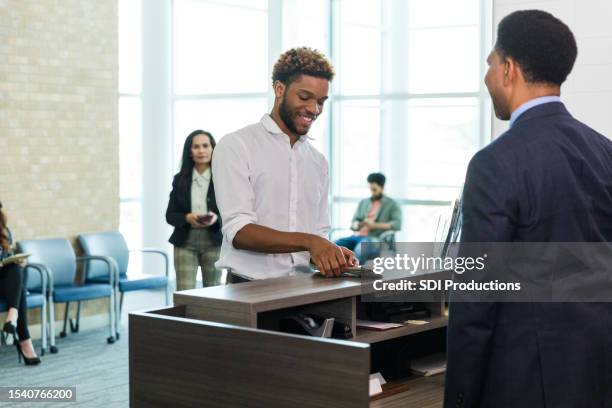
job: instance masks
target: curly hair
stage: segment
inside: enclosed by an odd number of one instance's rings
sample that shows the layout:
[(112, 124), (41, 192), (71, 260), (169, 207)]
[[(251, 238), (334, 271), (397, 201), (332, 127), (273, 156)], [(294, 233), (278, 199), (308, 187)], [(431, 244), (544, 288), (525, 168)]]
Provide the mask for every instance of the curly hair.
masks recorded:
[(524, 10), (514, 12), (503, 18), (499, 24), (495, 48), (503, 58), (509, 57), (515, 60), (521, 68), (527, 82), (532, 83), (544, 83), (560, 85), (564, 82), (571, 71), (577, 56), (577, 46), (574, 36), (568, 26), (551, 14), (540, 10)]
[(332, 80), (335, 74), (334, 69), (329, 60), (323, 54), (316, 50), (308, 47), (300, 47), (288, 50), (281, 55), (273, 67), (272, 82), (279, 81), (286, 85), (288, 85), (297, 79), (300, 75), (305, 75)]

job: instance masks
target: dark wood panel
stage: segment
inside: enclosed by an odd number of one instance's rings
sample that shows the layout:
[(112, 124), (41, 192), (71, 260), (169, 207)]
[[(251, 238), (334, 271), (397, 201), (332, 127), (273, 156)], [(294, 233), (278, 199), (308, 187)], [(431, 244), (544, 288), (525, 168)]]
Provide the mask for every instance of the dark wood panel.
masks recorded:
[(408, 384), (409, 390), (404, 392), (371, 402), (369, 408), (442, 408), (444, 395), (444, 373), (429, 377), (412, 377), (402, 382)]
[(190, 300), (186, 307), (185, 317), (193, 319), (201, 320), (245, 326), (246, 327), (257, 327), (257, 315), (249, 309), (242, 311), (231, 310), (223, 309), (222, 306), (217, 307), (212, 305), (200, 302), (196, 300)]
[(368, 408), (369, 346), (361, 343), (309, 338), (209, 322), (202, 322), (152, 314), (138, 313), (130, 315), (130, 399), (132, 407), (165, 406), (182, 407), (191, 406), (220, 408), (235, 407), (271, 408), (284, 407), (325, 408), (334, 407), (342, 408)]
[(186, 313), (186, 307), (183, 305), (178, 305), (180, 306), (176, 306), (166, 307), (147, 312), (150, 313), (162, 315), (180, 317), (185, 317)]
[(371, 330), (358, 328), (357, 331), (357, 335), (353, 340), (370, 344), (418, 333), (419, 333), (447, 326), (448, 321), (448, 317), (444, 316), (439, 316), (425, 319), (421, 319), (430, 322), (423, 325), (407, 324), (402, 327), (397, 328), (384, 331)]

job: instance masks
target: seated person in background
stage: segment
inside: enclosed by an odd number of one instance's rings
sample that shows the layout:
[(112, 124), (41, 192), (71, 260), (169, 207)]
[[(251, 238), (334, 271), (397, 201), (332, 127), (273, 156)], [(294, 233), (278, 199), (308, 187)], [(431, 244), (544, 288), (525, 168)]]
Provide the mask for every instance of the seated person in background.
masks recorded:
[(352, 220), (351, 229), (356, 232), (352, 236), (341, 238), (335, 241), (338, 246), (342, 246), (354, 251), (358, 257), (361, 263), (365, 262), (369, 257), (362, 253), (360, 243), (365, 240), (370, 241), (377, 241), (381, 235), (386, 231), (399, 231), (401, 228), (402, 216), (401, 209), (397, 203), (392, 199), (383, 195), (384, 187), (386, 180), (385, 176), (381, 173), (372, 173), (367, 177), (367, 181), (370, 185), (371, 197), (363, 199), (359, 204)]
[(12, 335), (18, 354), (23, 357), (26, 365), (35, 365), (41, 362), (34, 349), (28, 328), (27, 317), (27, 304), (25, 282), (25, 274), (23, 270), (26, 262), (24, 258), (17, 263), (6, 263), (5, 260), (13, 255), (12, 245), (13, 239), (11, 232), (7, 225), (7, 218), (5, 214), (2, 210), (2, 203), (0, 203), (0, 297), (4, 298), (8, 308), (7, 316), (2, 328), (5, 334)]

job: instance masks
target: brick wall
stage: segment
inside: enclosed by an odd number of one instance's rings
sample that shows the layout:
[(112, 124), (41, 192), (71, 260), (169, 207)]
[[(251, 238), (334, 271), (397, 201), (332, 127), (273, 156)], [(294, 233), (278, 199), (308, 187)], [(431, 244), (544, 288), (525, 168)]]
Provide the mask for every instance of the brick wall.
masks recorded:
[[(117, 0), (0, 0), (0, 133), (0, 199), (9, 218), (9, 224), (17, 240), (50, 237), (73, 238), (80, 233), (117, 229), (119, 221), (119, 181), (117, 105)], [(104, 302), (89, 302), (83, 314), (94, 314), (104, 309)]]

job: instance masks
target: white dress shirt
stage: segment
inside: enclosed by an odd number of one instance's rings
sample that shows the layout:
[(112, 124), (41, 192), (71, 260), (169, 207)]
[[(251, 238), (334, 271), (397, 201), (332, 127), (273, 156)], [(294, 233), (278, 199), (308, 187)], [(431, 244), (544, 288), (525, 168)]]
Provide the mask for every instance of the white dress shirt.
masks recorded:
[(207, 195), (211, 177), (211, 172), (210, 168), (206, 169), (201, 175), (194, 166), (192, 176), (191, 199), (191, 212), (197, 214), (205, 214), (208, 212), (207, 201)]
[(301, 232), (319, 235), (326, 238), (329, 230), (328, 190), (329, 186), (328, 164), (324, 156), (309, 143), (307, 136), (303, 136), (291, 147), (289, 139), (267, 113), (259, 123), (250, 125), (222, 138), (215, 148), (213, 156), (213, 173), (217, 203), (223, 223), (223, 240), (220, 256), (216, 266), (220, 268), (231, 268), (233, 273), (251, 279), (263, 279), (289, 275), (295, 265), (309, 265), (310, 255), (307, 251), (285, 254), (267, 254), (233, 248), (234, 236), (247, 224), (255, 224), (286, 232)]

